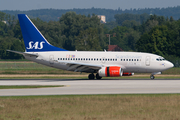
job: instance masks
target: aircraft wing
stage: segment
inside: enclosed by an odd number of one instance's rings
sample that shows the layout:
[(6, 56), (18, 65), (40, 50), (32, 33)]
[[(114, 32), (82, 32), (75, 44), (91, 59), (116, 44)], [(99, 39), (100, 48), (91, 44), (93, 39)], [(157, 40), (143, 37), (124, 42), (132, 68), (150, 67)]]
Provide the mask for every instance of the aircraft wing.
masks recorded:
[(58, 63), (67, 65), (68, 66), (69, 66), (67, 70), (74, 70), (76, 72), (93, 72), (97, 71), (103, 67), (103, 65), (96, 65), (94, 64), (82, 63), (75, 62), (71, 61), (73, 62), (62, 61), (58, 61)]
[(7, 51), (20, 54), (27, 56), (33, 56), (38, 57), (38, 54), (34, 54), (30, 53), (22, 52), (10, 50), (7, 50)]

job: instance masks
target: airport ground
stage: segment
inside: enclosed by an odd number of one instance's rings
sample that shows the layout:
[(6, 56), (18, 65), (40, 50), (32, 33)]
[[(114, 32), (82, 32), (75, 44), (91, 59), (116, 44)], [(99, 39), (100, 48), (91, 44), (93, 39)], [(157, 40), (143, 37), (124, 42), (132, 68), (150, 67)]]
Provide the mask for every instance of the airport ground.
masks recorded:
[(180, 116), (180, 94), (162, 94), (138, 95), (134, 94), (132, 95), (80, 95), (70, 96), (66, 95), (62, 96), (41, 96), (7, 97), (0, 97), (0, 119), (3, 120), (13, 120), (11, 119), (18, 120), (50, 120), (48, 119), (55, 120), (179, 120)]
[[(174, 68), (161, 75), (157, 75), (155, 80), (149, 80), (149, 74), (135, 74), (135, 76), (129, 77), (112, 78), (112, 79), (107, 78), (103, 78), (103, 80), (97, 80), (89, 81), (87, 78), (87, 74), (74, 73), (70, 73), (65, 71), (61, 71), (51, 68), (47, 68), (31, 62), (27, 63), (22, 63), (14, 62), (12, 63), (0, 63), (0, 83), (4, 85), (10, 84), (19, 85), (24, 83), (31, 86), (33, 81), (46, 84), (47, 83), (55, 84), (59, 83), (59, 85), (63, 84), (73, 86), (71, 87), (52, 88), (24, 89), (12, 89), (8, 90), (4, 89), (0, 89), (1, 94), (5, 92), (12, 91), (17, 94), (22, 92), (27, 93), (27, 91), (33, 91), (32, 94), (36, 93), (39, 91), (46, 93), (45, 89), (48, 91), (55, 89), (57, 93), (59, 91), (65, 94), (65, 90), (69, 88), (76, 90), (87, 92), (87, 90), (92, 90), (98, 94), (85, 95), (87, 94), (73, 95), (47, 95), (15, 96), (0, 96), (0, 120), (7, 120), (16, 119), (21, 120), (28, 119), (47, 120), (51, 119), (53, 120), (57, 119), (64, 120), (117, 120), (121, 119), (126, 120), (157, 120), (161, 119), (166, 120), (180, 120), (180, 81), (179, 68)], [(111, 94), (107, 93), (102, 94), (98, 93), (98, 89), (103, 90), (100, 92), (114, 90), (118, 93)], [(141, 93), (133, 93), (131, 94), (121, 93), (122, 91), (126, 92), (129, 90), (134, 91), (134, 92), (140, 88)], [(157, 92), (164, 89), (167, 90), (164, 92)], [(150, 93), (142, 93), (146, 91), (146, 89)], [(115, 86), (114, 88), (113, 83)]]
[(27, 119), (50, 120), (48, 119), (57, 120), (55, 119), (62, 120), (117, 120), (121, 119), (126, 120), (179, 120), (180, 116), (180, 79), (170, 80), (169, 79), (165, 80), (161, 79), (155, 80), (143, 79), (139, 80), (135, 79), (130, 79), (126, 80), (120, 79), (99, 80), (67, 79), (24, 79), (1, 79), (0, 82), (1, 85), (64, 85), (67, 85), (65, 86), (49, 88), (44, 88), (6, 89), (0, 89), (0, 95), (4, 95), (0, 97), (0, 120), (8, 120), (15, 119), (22, 120)]

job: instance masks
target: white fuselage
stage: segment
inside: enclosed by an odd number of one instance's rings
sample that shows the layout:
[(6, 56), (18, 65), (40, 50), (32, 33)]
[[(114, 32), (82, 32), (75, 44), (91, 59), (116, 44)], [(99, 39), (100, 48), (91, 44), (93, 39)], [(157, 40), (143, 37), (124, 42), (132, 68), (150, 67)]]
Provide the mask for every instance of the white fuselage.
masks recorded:
[[(108, 52), (104, 51), (100, 52), (84, 51), (63, 51), (53, 52), (50, 51), (46, 52), (28, 52), (34, 54), (38, 54), (38, 57), (32, 56), (25, 56), (26, 59), (31, 60), (38, 63), (52, 67), (65, 70), (68, 70), (69, 66), (68, 67), (67, 62), (72, 62), (89, 64), (94, 65), (100, 65), (104, 67), (109, 66), (118, 66), (122, 68), (124, 73), (125, 72), (133, 72), (150, 73), (154, 73), (163, 71), (173, 67), (173, 64), (160, 56), (153, 54), (148, 53), (132, 52)], [(75, 67), (74, 69), (70, 69), (70, 71), (75, 71)]]

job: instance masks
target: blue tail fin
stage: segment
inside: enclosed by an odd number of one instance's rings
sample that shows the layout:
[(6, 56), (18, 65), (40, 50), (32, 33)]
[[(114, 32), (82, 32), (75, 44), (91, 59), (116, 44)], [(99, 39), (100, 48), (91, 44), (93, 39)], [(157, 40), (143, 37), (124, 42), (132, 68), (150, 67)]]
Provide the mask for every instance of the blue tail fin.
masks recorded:
[(23, 14), (19, 14), (18, 16), (21, 29), (23, 37), (26, 50), (26, 52), (36, 52), (53, 51), (66, 51), (66, 50), (53, 46), (49, 43), (36, 27), (28, 17), (27, 15)]

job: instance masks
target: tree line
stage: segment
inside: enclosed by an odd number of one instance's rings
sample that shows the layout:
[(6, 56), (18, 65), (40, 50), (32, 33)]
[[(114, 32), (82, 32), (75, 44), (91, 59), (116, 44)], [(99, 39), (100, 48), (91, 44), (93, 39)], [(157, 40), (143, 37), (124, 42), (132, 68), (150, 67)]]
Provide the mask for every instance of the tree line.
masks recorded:
[(170, 17), (172, 16), (175, 20), (178, 20), (180, 18), (179, 14), (180, 8), (180, 6), (174, 6), (176, 7), (160, 8), (147, 8), (139, 9), (141, 8), (135, 9), (127, 9), (123, 10), (120, 8), (114, 9), (116, 10), (110, 9), (94, 8), (94, 7), (86, 9), (50, 9), (44, 9), (30, 10), (26, 11), (12, 10), (2, 10), (2, 12), (4, 12), (8, 14), (16, 16), (18, 14), (26, 14), (32, 18), (39, 18), (44, 21), (48, 22), (49, 21), (58, 21), (61, 16), (66, 13), (72, 11), (76, 12), (78, 14), (84, 15), (88, 16), (88, 14), (93, 15), (91, 14), (101, 15), (105, 15), (106, 17), (107, 22), (110, 22), (115, 20), (114, 16), (117, 14), (127, 14), (125, 13), (132, 14), (143, 14), (145, 13), (149, 15), (150, 14), (155, 14), (159, 16)]
[[(109, 38), (106, 34), (111, 34), (111, 44), (120, 46), (124, 51), (132, 51), (147, 52), (157, 54), (162, 56), (173, 62), (175, 66), (179, 66), (180, 58), (180, 20), (176, 20), (172, 17), (167, 17), (154, 15), (140, 14), (142, 15), (126, 14), (114, 15), (115, 21), (109, 22), (105, 24), (101, 23), (99, 18), (94, 14), (88, 16), (84, 15), (77, 14), (74, 12), (68, 12), (60, 17), (58, 21), (51, 21), (47, 22), (40, 19), (36, 18), (31, 19), (33, 22), (45, 37), (52, 45), (63, 48), (67, 50), (92, 51), (101, 51), (108, 48)], [(24, 43), (19, 24), (18, 20), (16, 20), (14, 16), (1, 12), (0, 13), (0, 59), (22, 59), (24, 58), (20, 55), (12, 53), (5, 51), (8, 49), (19, 51), (25, 51)], [(5, 20), (8, 23), (4, 23)]]

